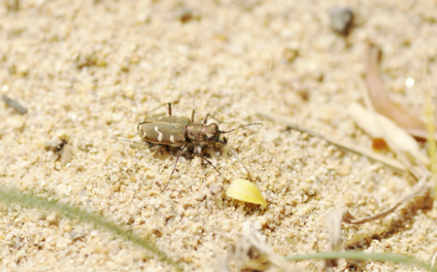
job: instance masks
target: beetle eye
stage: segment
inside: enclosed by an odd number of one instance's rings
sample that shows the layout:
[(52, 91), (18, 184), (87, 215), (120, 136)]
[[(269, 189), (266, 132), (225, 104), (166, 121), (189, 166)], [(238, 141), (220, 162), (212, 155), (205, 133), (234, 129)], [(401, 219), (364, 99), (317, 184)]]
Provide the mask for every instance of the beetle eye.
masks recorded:
[(214, 123), (211, 123), (209, 126), (215, 130), (218, 130), (218, 125)]

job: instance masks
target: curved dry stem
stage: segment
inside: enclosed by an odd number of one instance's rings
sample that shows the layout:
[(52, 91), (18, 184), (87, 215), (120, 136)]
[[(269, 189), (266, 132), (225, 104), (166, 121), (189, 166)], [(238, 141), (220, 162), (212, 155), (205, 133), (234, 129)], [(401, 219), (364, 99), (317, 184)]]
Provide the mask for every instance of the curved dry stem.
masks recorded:
[(371, 216), (359, 219), (355, 219), (349, 211), (346, 211), (344, 215), (343, 216), (343, 222), (350, 224), (359, 225), (357, 224), (362, 224), (373, 221), (383, 218), (397, 210), (399, 207), (405, 204), (410, 200), (415, 197), (419, 196), (423, 196), (429, 191), (429, 187), (427, 186), (420, 186), (420, 188), (413, 193), (406, 196), (394, 204), (394, 205), (387, 209), (381, 212)]

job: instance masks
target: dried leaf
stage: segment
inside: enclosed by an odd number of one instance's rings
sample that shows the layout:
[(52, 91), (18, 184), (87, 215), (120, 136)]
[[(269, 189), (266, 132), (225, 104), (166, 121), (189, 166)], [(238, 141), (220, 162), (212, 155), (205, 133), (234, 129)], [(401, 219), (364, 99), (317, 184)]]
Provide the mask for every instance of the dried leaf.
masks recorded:
[(381, 50), (373, 44), (369, 44), (366, 61), (366, 80), (368, 93), (374, 107), (377, 112), (392, 120), (401, 127), (403, 128), (410, 134), (417, 138), (426, 139), (427, 137), (426, 125), (418, 118), (416, 114), (408, 111), (390, 100), (385, 89), (382, 81), (380, 78), (379, 65)]
[(356, 103), (352, 103), (348, 108), (348, 112), (355, 121), (357, 125), (373, 138), (384, 138), (392, 150), (396, 150), (404, 152), (408, 154), (423, 164), (428, 165), (430, 160), (423, 154), (417, 141), (403, 129), (386, 117), (368, 110)]

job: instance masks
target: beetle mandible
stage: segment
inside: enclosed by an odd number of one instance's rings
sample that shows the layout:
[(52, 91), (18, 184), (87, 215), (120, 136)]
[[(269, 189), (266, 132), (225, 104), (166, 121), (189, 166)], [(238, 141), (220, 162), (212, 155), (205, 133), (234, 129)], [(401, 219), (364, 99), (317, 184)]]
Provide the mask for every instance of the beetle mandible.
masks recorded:
[[(189, 145), (194, 145), (194, 153), (197, 154), (210, 165), (221, 174), (219, 170), (202, 154), (202, 148), (218, 143), (225, 145), (227, 144), (227, 139), (223, 134), (229, 133), (237, 129), (248, 126), (262, 124), (260, 123), (254, 123), (241, 126), (228, 131), (221, 131), (216, 123), (206, 124), (209, 117), (221, 122), (210, 114), (207, 114), (202, 123), (194, 123), (194, 116), (195, 112), (193, 109), (191, 119), (187, 117), (180, 117), (172, 115), (171, 107), (171, 103), (168, 103), (168, 117), (161, 114), (153, 115), (137, 125), (137, 129), (142, 139), (148, 143), (167, 145), (173, 147), (180, 147), (174, 166), (168, 181), (162, 191), (166, 189), (172, 176), (174, 173), (179, 159), (183, 151), (185, 151)], [(243, 163), (244, 168), (246, 168)]]

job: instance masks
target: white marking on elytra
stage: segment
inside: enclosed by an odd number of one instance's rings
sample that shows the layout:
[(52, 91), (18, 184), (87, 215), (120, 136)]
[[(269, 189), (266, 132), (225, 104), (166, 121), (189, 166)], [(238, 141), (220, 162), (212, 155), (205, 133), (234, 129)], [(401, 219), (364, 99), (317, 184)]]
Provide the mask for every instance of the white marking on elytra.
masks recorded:
[(147, 134), (146, 130), (145, 132), (144, 130), (142, 137), (145, 138), (146, 138)]
[(160, 120), (165, 116), (162, 116), (157, 119)]
[(174, 135), (171, 135), (170, 138), (170, 142), (175, 143)]
[(159, 130), (158, 132), (158, 127), (156, 126), (155, 125), (154, 129), (158, 134), (157, 140), (160, 142), (162, 141), (163, 135)]

